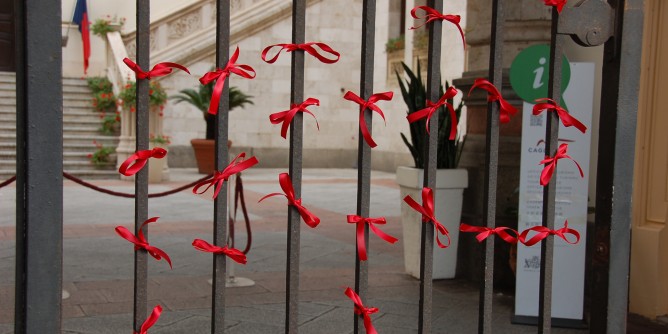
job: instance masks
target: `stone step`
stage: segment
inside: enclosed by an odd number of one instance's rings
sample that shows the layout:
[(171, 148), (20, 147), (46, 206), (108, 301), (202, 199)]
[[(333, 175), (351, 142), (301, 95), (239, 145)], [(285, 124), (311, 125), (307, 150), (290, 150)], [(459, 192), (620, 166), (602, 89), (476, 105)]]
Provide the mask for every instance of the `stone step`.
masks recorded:
[[(68, 102), (85, 102), (86, 102), (86, 106), (93, 106), (93, 95), (90, 93), (68, 93), (63, 96), (63, 106), (71, 105), (73, 104)], [(12, 91), (0, 90), (0, 104), (7, 105), (16, 105), (16, 94)]]
[[(75, 87), (81, 91), (71, 91), (64, 89), (63, 92), (63, 99), (66, 100), (70, 99), (75, 100), (92, 100), (93, 96), (91, 91), (88, 88), (82, 89), (82, 87)], [(0, 86), (0, 99), (8, 99), (15, 100), (16, 96), (16, 92), (13, 87), (9, 89), (4, 89)]]
[[(118, 137), (113, 136), (95, 135), (92, 136), (88, 135), (81, 135), (63, 134), (63, 140), (64, 146), (73, 145), (80, 145), (91, 144), (94, 140), (106, 146), (117, 146), (118, 142)], [(15, 133), (0, 133), (0, 143), (7, 143), (16, 142), (16, 138)]]
[[(85, 116), (88, 115), (92, 115), (99, 116), (98, 112), (92, 107), (92, 104), (82, 106), (64, 106), (63, 111), (64, 115), (81, 115)], [(0, 114), (5, 113), (9, 113), (16, 114), (16, 104), (2, 104), (2, 101), (0, 101)]]
[[(92, 94), (92, 92), (88, 86), (72, 85), (63, 85), (63, 93), (67, 95), (68, 94), (80, 94), (78, 93)], [(16, 88), (16, 84), (14, 81), (10, 82), (6, 82), (0, 81), (0, 91), (8, 91), (15, 92)]]
[[(64, 152), (67, 153), (82, 152), (89, 153), (95, 150), (95, 146), (92, 142), (86, 143), (64, 143)], [(0, 142), (0, 151), (7, 151), (16, 152), (16, 141)], [(100, 142), (106, 146), (116, 147), (118, 145), (118, 141), (111, 140), (109, 141)], [(117, 138), (115, 137), (110, 137), (111, 138)]]
[[(64, 115), (63, 120), (64, 126), (86, 126), (93, 127), (97, 129), (101, 126), (102, 119), (98, 115), (78, 116)], [(10, 124), (14, 127), (16, 123), (16, 113), (0, 113), (0, 123)]]

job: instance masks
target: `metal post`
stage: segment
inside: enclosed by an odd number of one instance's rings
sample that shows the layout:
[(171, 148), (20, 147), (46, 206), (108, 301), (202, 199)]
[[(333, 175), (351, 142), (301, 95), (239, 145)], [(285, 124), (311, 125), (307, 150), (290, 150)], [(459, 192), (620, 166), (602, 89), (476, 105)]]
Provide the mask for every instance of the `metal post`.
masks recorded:
[[(288, 233), (287, 248), (288, 256), (286, 272), (286, 316), (285, 329), (286, 333), (294, 334), (298, 333), (298, 305), (300, 238), (301, 218), (295, 206), (288, 206)], [(303, 113), (297, 113), (293, 119), (290, 128), (290, 145), (289, 172), (296, 198), (301, 198), (302, 168), (303, 128)], [(304, 51), (295, 49), (292, 53), (291, 66), (291, 103), (302, 104), (304, 97)], [(306, 0), (294, 0), (292, 10), (292, 44), (302, 44), (305, 40), (305, 28)]]
[[(148, 281), (148, 254), (146, 250), (140, 249), (135, 251), (134, 288), (134, 311), (133, 326), (135, 331), (139, 331), (141, 326), (147, 317)], [(136, 41), (136, 62), (141, 68), (148, 69), (150, 54), (150, 0), (137, 0), (136, 7), (137, 36)], [(147, 150), (149, 146), (149, 80), (137, 80), (136, 85), (136, 150)], [(142, 224), (148, 217), (148, 168), (142, 168), (135, 176), (135, 235), (139, 232)], [(148, 227), (144, 226), (143, 232), (148, 239)]]
[[(550, 237), (544, 239), (541, 244), (541, 258), (539, 298), (538, 333), (550, 333), (551, 327), (552, 283), (554, 239)], [(559, 14), (553, 7), (552, 16), (552, 23), (548, 95), (558, 103), (561, 103), (561, 82), (563, 46), (567, 36), (558, 34)], [(552, 230), (554, 229), (557, 167), (555, 167), (552, 180), (544, 188), (542, 218), (543, 225)], [(554, 156), (558, 146), (559, 119), (556, 112), (546, 113), (546, 122), (545, 149), (546, 155)]]
[[(226, 263), (227, 259), (224, 254), (213, 254), (212, 309), (212, 324), (211, 333), (223, 333), (225, 329), (224, 321), (225, 309)], [(217, 170), (222, 170), (229, 164), (228, 141), (229, 101), (229, 77), (228, 75), (220, 100), (216, 120), (215, 151), (216, 157), (215, 164)], [(217, 0), (216, 36), (216, 62), (218, 68), (223, 68), (229, 60), (230, 24), (230, 5), (229, 0)], [(224, 182), (218, 197), (214, 200), (214, 219), (213, 224), (214, 244), (221, 247), (227, 245), (227, 238), (228, 182)]]
[(14, 4), (16, 23), (16, 60), (17, 68), (16, 85), (17, 125), (16, 248), (15, 333), (61, 333), (62, 266), (63, 260), (62, 240), (63, 218), (63, 169), (62, 156), (63, 152), (62, 125), (63, 116), (62, 83), (61, 22), (61, 1), (35, 0), (15, 0)]
[[(496, 200), (498, 165), (499, 135), (499, 108), (498, 103), (492, 102), (488, 104), (486, 140), (486, 165), (484, 191), (484, 196), (486, 204), (483, 209), (483, 220), (488, 228), (496, 228)], [(494, 263), (494, 237), (488, 237), (485, 242), (485, 249), (483, 255), (484, 270), (482, 286), (480, 291), (478, 333), (492, 333), (492, 316)], [(504, 0), (494, 0), (492, 6), (491, 43), (490, 48), (489, 81), (501, 90), (502, 86), (503, 54), (504, 8)]]
[[(363, 4), (362, 19), (362, 39), (361, 62), (360, 95), (362, 99), (366, 100), (373, 94), (373, 90), (375, 31), (375, 24), (376, 0), (364, 0)], [(357, 209), (356, 214), (362, 217), (368, 217), (370, 209), (370, 185), (371, 163), (371, 148), (364, 139), (360, 128), (358, 135), (358, 173), (357, 196)], [(367, 261), (360, 261), (359, 254), (356, 253), (355, 268), (355, 290), (362, 300), (366, 299), (368, 284), (368, 266)], [(354, 334), (365, 333), (362, 317), (354, 315)], [(373, 111), (367, 108), (364, 112), (364, 119), (370, 134), (372, 133), (372, 115)], [(369, 232), (368, 225), (365, 224), (364, 237), (368, 253), (369, 251)]]
[(637, 116), (643, 25), (643, 0), (609, 0), (610, 5), (615, 9), (615, 36), (605, 43), (603, 67), (601, 113), (599, 132), (599, 162), (597, 172), (597, 190), (594, 250), (592, 305), (596, 305), (591, 314), (591, 333), (626, 333), (626, 324), (628, 308), (628, 295), (631, 223), (631, 202), (632, 196), (636, 122)]
[[(431, 333), (432, 323), (433, 249), (434, 236), (435, 230), (433, 224), (423, 223), (421, 236), (422, 240), (420, 260), (420, 290), (418, 332), (422, 334)], [(439, 100), (441, 48), (442, 23), (439, 19), (429, 24), (428, 72), (427, 89), (428, 100), (435, 101)], [(430, 120), (429, 137), (425, 144), (424, 186), (435, 190), (436, 182), (438, 132), (439, 116), (437, 111)], [(443, 12), (443, 1), (429, 0), (430, 7), (439, 12)]]

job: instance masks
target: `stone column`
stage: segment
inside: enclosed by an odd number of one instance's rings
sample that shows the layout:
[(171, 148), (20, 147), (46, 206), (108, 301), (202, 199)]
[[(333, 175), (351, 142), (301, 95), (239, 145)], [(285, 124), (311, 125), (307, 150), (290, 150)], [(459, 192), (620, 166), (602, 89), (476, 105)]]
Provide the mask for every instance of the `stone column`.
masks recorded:
[[(496, 217), (497, 226), (517, 227), (517, 221), (521, 134), (521, 114), (522, 102), (511, 88), (508, 75), (510, 65), (515, 56), (523, 49), (531, 45), (540, 44), (550, 44), (551, 9), (541, 1), (529, 0), (505, 1), (505, 26), (503, 57), (504, 68), (502, 94), (508, 101), (521, 111), (513, 117), (510, 123), (501, 125)], [(469, 188), (465, 191), (462, 221), (472, 225), (483, 225), (482, 216), (484, 204), (485, 152), (486, 141), (487, 93), (481, 90), (466, 98), (475, 78), (488, 78), (491, 26), (491, 0), (467, 0), (467, 14), (466, 39), (468, 44), (467, 71), (463, 73), (462, 78), (454, 80), (454, 85), (464, 92), (467, 109), (467, 133), (459, 167), (469, 169)], [(473, 254), (481, 254), (482, 248), (471, 234), (460, 234), (459, 254), (457, 276), (474, 281), (480, 281), (481, 257)], [(499, 242), (495, 244), (495, 285), (509, 287), (514, 286), (514, 276), (509, 264), (510, 247), (506, 243)]]

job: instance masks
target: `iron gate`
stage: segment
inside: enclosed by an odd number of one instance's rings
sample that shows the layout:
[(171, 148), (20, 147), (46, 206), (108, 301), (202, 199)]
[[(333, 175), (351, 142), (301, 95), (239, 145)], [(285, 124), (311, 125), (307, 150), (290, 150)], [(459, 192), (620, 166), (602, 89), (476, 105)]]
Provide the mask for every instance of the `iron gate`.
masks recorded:
[[(58, 333), (61, 328), (62, 247), (63, 210), (62, 65), (60, 28), (61, 6), (59, 1), (39, 0), (16, 1), (17, 43), (17, 230), (15, 333)], [(630, 243), (632, 177), (634, 144), (638, 96), (643, 10), (643, 0), (584, 0), (572, 7), (566, 7), (561, 14), (553, 9), (549, 97), (560, 101), (560, 62), (564, 41), (570, 37), (584, 47), (605, 44), (600, 129), (599, 160), (610, 162), (598, 165), (594, 257), (591, 265), (594, 272), (592, 304), (601, 306), (591, 311), (591, 332), (624, 333), (626, 329)], [(287, 281), (285, 333), (297, 333), (299, 273), (300, 215), (295, 206), (290, 206), (288, 213)], [(423, 223), (420, 272), (419, 333), (430, 333), (432, 312), (432, 273), (433, 225)], [(499, 119), (487, 116), (487, 136), (484, 220), (487, 227), (495, 228), (499, 133)], [(360, 98), (368, 99), (373, 91), (374, 52), (376, 0), (363, 0)], [(492, 333), (492, 308), (494, 239), (489, 237), (484, 245), (484, 277), (480, 292), (478, 332)], [(548, 238), (542, 243), (541, 253), (539, 332), (550, 332), (553, 240)], [(501, 87), (504, 16), (504, 6), (509, 0), (493, 0), (489, 79), (496, 87)], [(214, 255), (213, 278), (212, 333), (223, 333), (225, 318), (225, 282), (226, 256)], [(427, 98), (433, 101), (439, 98), (441, 43), (441, 20), (429, 23), (428, 77)], [(138, 331), (147, 314), (147, 251), (138, 249), (135, 253), (134, 329)], [(357, 215), (365, 217), (369, 214), (371, 148), (359, 134)], [(293, 183), (296, 198), (300, 198), (302, 167), (302, 115), (298, 113), (291, 123), (289, 172)], [(148, 150), (148, 80), (137, 80), (136, 150)], [(149, 0), (137, 0), (137, 65), (149, 69)], [(230, 1), (217, 0), (217, 66), (222, 67), (229, 59)], [(228, 164), (228, 105), (226, 89), (219, 107), (216, 137), (216, 167), (220, 170)], [(144, 168), (136, 177), (135, 234), (148, 217), (148, 173)], [(430, 135), (426, 147), (425, 187), (434, 188), (435, 184), (438, 112), (430, 123)], [(215, 201), (213, 216), (215, 245), (224, 245), (226, 238), (227, 184), (223, 184), (221, 195)], [(304, 51), (296, 51), (292, 53), (291, 103), (301, 103), (304, 93)], [(293, 0), (292, 43), (304, 43), (305, 35), (306, 0)], [(555, 187), (550, 184), (545, 187), (543, 201), (543, 225), (554, 229)], [(356, 258), (355, 290), (363, 300), (367, 294), (368, 264)], [(555, 155), (558, 135), (558, 116), (552, 112), (547, 120), (546, 151)], [(354, 316), (355, 333), (364, 332), (361, 316)], [(443, 12), (443, 2), (430, 0), (430, 8)], [(488, 114), (499, 113), (497, 103), (489, 103)], [(363, 116), (370, 128), (372, 111), (367, 108)], [(363, 234), (368, 241), (368, 225)]]

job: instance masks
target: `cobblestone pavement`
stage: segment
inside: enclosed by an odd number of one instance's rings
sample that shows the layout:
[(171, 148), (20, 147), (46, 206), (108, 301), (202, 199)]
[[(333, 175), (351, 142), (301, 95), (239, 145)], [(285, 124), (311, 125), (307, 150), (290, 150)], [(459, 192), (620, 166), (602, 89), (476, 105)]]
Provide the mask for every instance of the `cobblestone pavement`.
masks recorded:
[[(114, 227), (121, 225), (131, 228), (133, 219), (133, 200), (104, 195), (66, 181), (64, 187), (64, 289), (68, 297), (63, 300), (63, 333), (130, 333), (132, 320), (133, 274), (133, 247), (115, 234)], [(303, 225), (301, 236), (299, 324), (301, 333), (335, 334), (352, 333), (353, 304), (343, 293), (345, 287), (354, 285), (355, 228), (345, 222), (345, 215), (355, 212), (357, 170), (305, 169), (304, 174), (303, 203), (323, 220), (315, 230)], [(194, 238), (211, 239), (213, 203), (209, 194), (198, 196), (184, 190), (176, 195), (149, 200), (149, 216), (161, 216), (160, 221), (150, 227), (150, 243), (168, 251), (174, 265), (171, 271), (167, 263), (149, 258), (149, 309), (160, 303), (165, 311), (150, 333), (208, 333), (211, 319), (211, 286), (207, 281), (211, 276), (211, 255), (195, 251), (190, 244)], [(252, 222), (252, 248), (247, 266), (234, 266), (235, 276), (252, 279), (256, 285), (249, 287), (228, 288), (226, 300), (226, 333), (282, 333), (284, 320), (286, 244), (286, 202), (281, 196), (256, 203), (264, 194), (279, 191), (277, 175), (284, 170), (252, 169), (244, 173), (245, 194)], [(373, 236), (369, 244), (370, 254), (369, 295), (366, 304), (381, 309), (371, 317), (379, 333), (417, 333), (419, 282), (404, 273), (399, 215), (399, 193), (393, 173), (372, 172), (371, 216), (386, 216), (389, 224), (382, 229), (401, 240), (392, 246)], [(476, 333), (478, 288), (470, 283), (458, 280), (441, 280), (434, 283), (433, 333)], [(0, 333), (13, 333), (15, 238), (15, 187), (0, 188), (0, 324)], [(512, 295), (496, 294), (494, 309), (495, 333), (534, 333), (535, 327), (509, 324), (514, 301)], [(171, 170), (171, 182), (151, 186), (150, 192), (169, 190), (200, 177), (193, 169)], [(93, 182), (114, 190), (133, 193), (134, 183), (114, 180)], [(248, 238), (242, 225), (237, 226), (237, 248), (243, 248)], [(556, 329), (554, 333), (583, 333), (587, 331)]]

